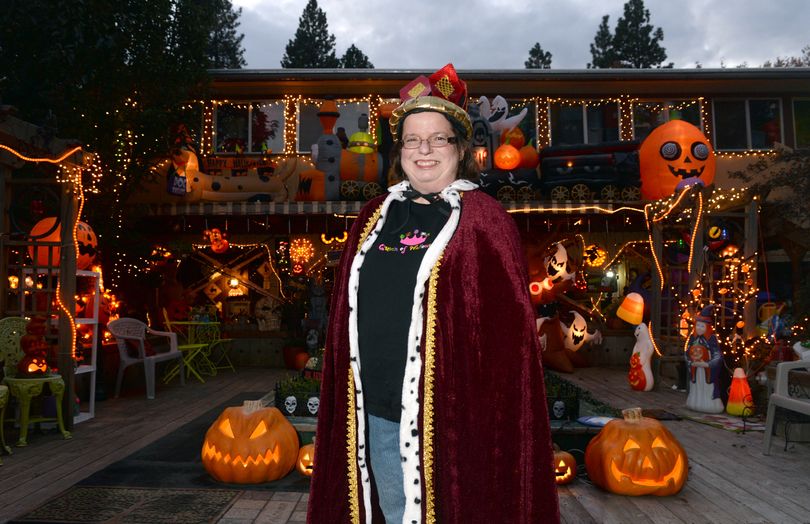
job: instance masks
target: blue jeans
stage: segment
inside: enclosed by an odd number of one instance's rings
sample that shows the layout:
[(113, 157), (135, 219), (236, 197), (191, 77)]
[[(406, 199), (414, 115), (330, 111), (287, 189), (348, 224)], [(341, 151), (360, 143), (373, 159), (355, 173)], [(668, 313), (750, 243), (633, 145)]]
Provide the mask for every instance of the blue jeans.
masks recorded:
[(404, 514), (405, 502), (402, 466), (399, 443), (399, 423), (393, 422), (386, 419), (368, 415), (368, 425), (370, 462), (379, 498), (380, 506), (385, 517), (387, 524), (401, 524)]

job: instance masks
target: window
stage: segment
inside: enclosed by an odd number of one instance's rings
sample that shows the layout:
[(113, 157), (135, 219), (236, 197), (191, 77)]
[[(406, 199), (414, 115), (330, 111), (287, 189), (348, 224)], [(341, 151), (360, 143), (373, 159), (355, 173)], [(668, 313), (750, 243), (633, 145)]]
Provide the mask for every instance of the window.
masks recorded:
[(618, 121), (618, 105), (613, 103), (598, 105), (590, 105), (586, 104), (574, 105), (550, 104), (550, 115), (551, 141), (552, 145), (591, 144), (618, 140), (619, 136)]
[[(340, 114), (332, 130), (344, 144), (344, 149), (348, 144), (348, 140), (351, 135), (360, 130), (363, 125), (368, 132), (369, 125), (368, 121), (369, 109), (367, 102), (342, 103), (337, 101), (338, 110)], [(319, 137), (325, 133), (318, 118), (319, 103), (312, 103), (308, 104), (300, 104), (298, 108), (299, 114), (298, 119), (297, 152), (307, 154), (311, 153), (312, 146), (317, 144)]]
[(715, 149), (720, 150), (771, 149), (776, 142), (782, 141), (782, 130), (780, 104), (778, 99), (751, 99), (747, 100), (714, 100), (714, 121)]
[(282, 153), (284, 146), (284, 103), (279, 101), (269, 101), (267, 102), (255, 102), (244, 105), (235, 105), (225, 104), (217, 106), (216, 113), (216, 126), (215, 147), (216, 153), (265, 153), (269, 151), (276, 153)]
[(671, 120), (684, 120), (701, 129), (700, 104), (698, 100), (672, 100), (668, 101), (657, 101), (641, 102), (633, 104), (633, 127), (635, 139), (642, 140), (648, 136), (653, 129)]
[(793, 101), (793, 113), (795, 129), (795, 147), (804, 149), (810, 148), (810, 99), (797, 99)]

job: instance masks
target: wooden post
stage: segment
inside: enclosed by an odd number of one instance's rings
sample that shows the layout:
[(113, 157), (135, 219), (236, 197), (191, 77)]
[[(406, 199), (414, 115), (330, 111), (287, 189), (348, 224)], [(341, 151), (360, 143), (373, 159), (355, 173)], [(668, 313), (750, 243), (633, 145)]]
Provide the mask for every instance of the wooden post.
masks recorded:
[[(747, 258), (752, 256), (756, 253), (759, 242), (758, 234), (759, 230), (759, 205), (757, 199), (752, 199), (746, 207), (744, 230), (745, 237), (743, 255)], [(746, 340), (756, 335), (757, 312), (756, 309), (756, 297), (753, 297), (745, 303), (743, 311), (743, 320), (745, 324), (742, 337)], [(757, 261), (755, 260), (748, 275), (753, 281), (755, 286), (757, 281)]]
[[(69, 182), (64, 182), (61, 189), (62, 193), (60, 214), (61, 224), (61, 252), (59, 277), (60, 285), (59, 299), (72, 316), (75, 311), (76, 276), (76, 252), (73, 240), (73, 229), (78, 218), (77, 214), (78, 210), (74, 184)], [(75, 342), (75, 335), (71, 326), (71, 321), (64, 311), (60, 311), (59, 320), (59, 351), (57, 360), (59, 371), (65, 383), (65, 394), (63, 398), (63, 415), (66, 428), (70, 431), (73, 427), (73, 420), (75, 393), (74, 356), (72, 352)]]

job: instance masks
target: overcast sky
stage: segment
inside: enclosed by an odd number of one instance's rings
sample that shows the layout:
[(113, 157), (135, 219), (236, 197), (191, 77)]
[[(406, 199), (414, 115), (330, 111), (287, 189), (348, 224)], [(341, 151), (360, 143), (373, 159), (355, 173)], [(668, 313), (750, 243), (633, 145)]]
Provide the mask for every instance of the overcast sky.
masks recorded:
[[(530, 48), (537, 42), (552, 55), (552, 67), (556, 69), (583, 69), (591, 58), (589, 48), (603, 15), (609, 14), (611, 31), (623, 11), (624, 0), (478, 0), (456, 1), (417, 0), (319, 0), (318, 5), (326, 13), (329, 30), (335, 37), (338, 58), (353, 43), (365, 53), (377, 69), (437, 69), (450, 61), (459, 69), (522, 69)], [(645, 6), (651, 11), (651, 22), (664, 30), (663, 47), (676, 68), (692, 68), (699, 61), (703, 67), (734, 67), (743, 63), (755, 67), (778, 56), (799, 56), (803, 47), (810, 44), (810, 0), (645, 0)], [(243, 7), (239, 30), (243, 33), (247, 69), (279, 69), (286, 44), (293, 38), (307, 0), (231, 0), (235, 7)]]

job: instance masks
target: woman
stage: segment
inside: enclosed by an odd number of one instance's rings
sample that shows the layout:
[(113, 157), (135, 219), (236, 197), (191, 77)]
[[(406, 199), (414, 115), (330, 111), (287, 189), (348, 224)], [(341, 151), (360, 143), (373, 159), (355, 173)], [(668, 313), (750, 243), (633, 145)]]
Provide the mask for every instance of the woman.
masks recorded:
[(543, 378), (523, 256), (515, 223), (495, 200), (476, 189), (477, 170), (471, 151), (472, 126), (465, 110), (466, 87), (449, 64), (429, 78), (421, 77), (400, 92), (404, 102), (393, 113), (389, 123), (395, 143), (392, 161), (394, 173), (406, 179), (363, 208), (351, 231), (335, 283), (326, 350), (308, 519), (313, 524), (353, 522), (534, 523), (560, 520), (552, 469), (551, 448)]

